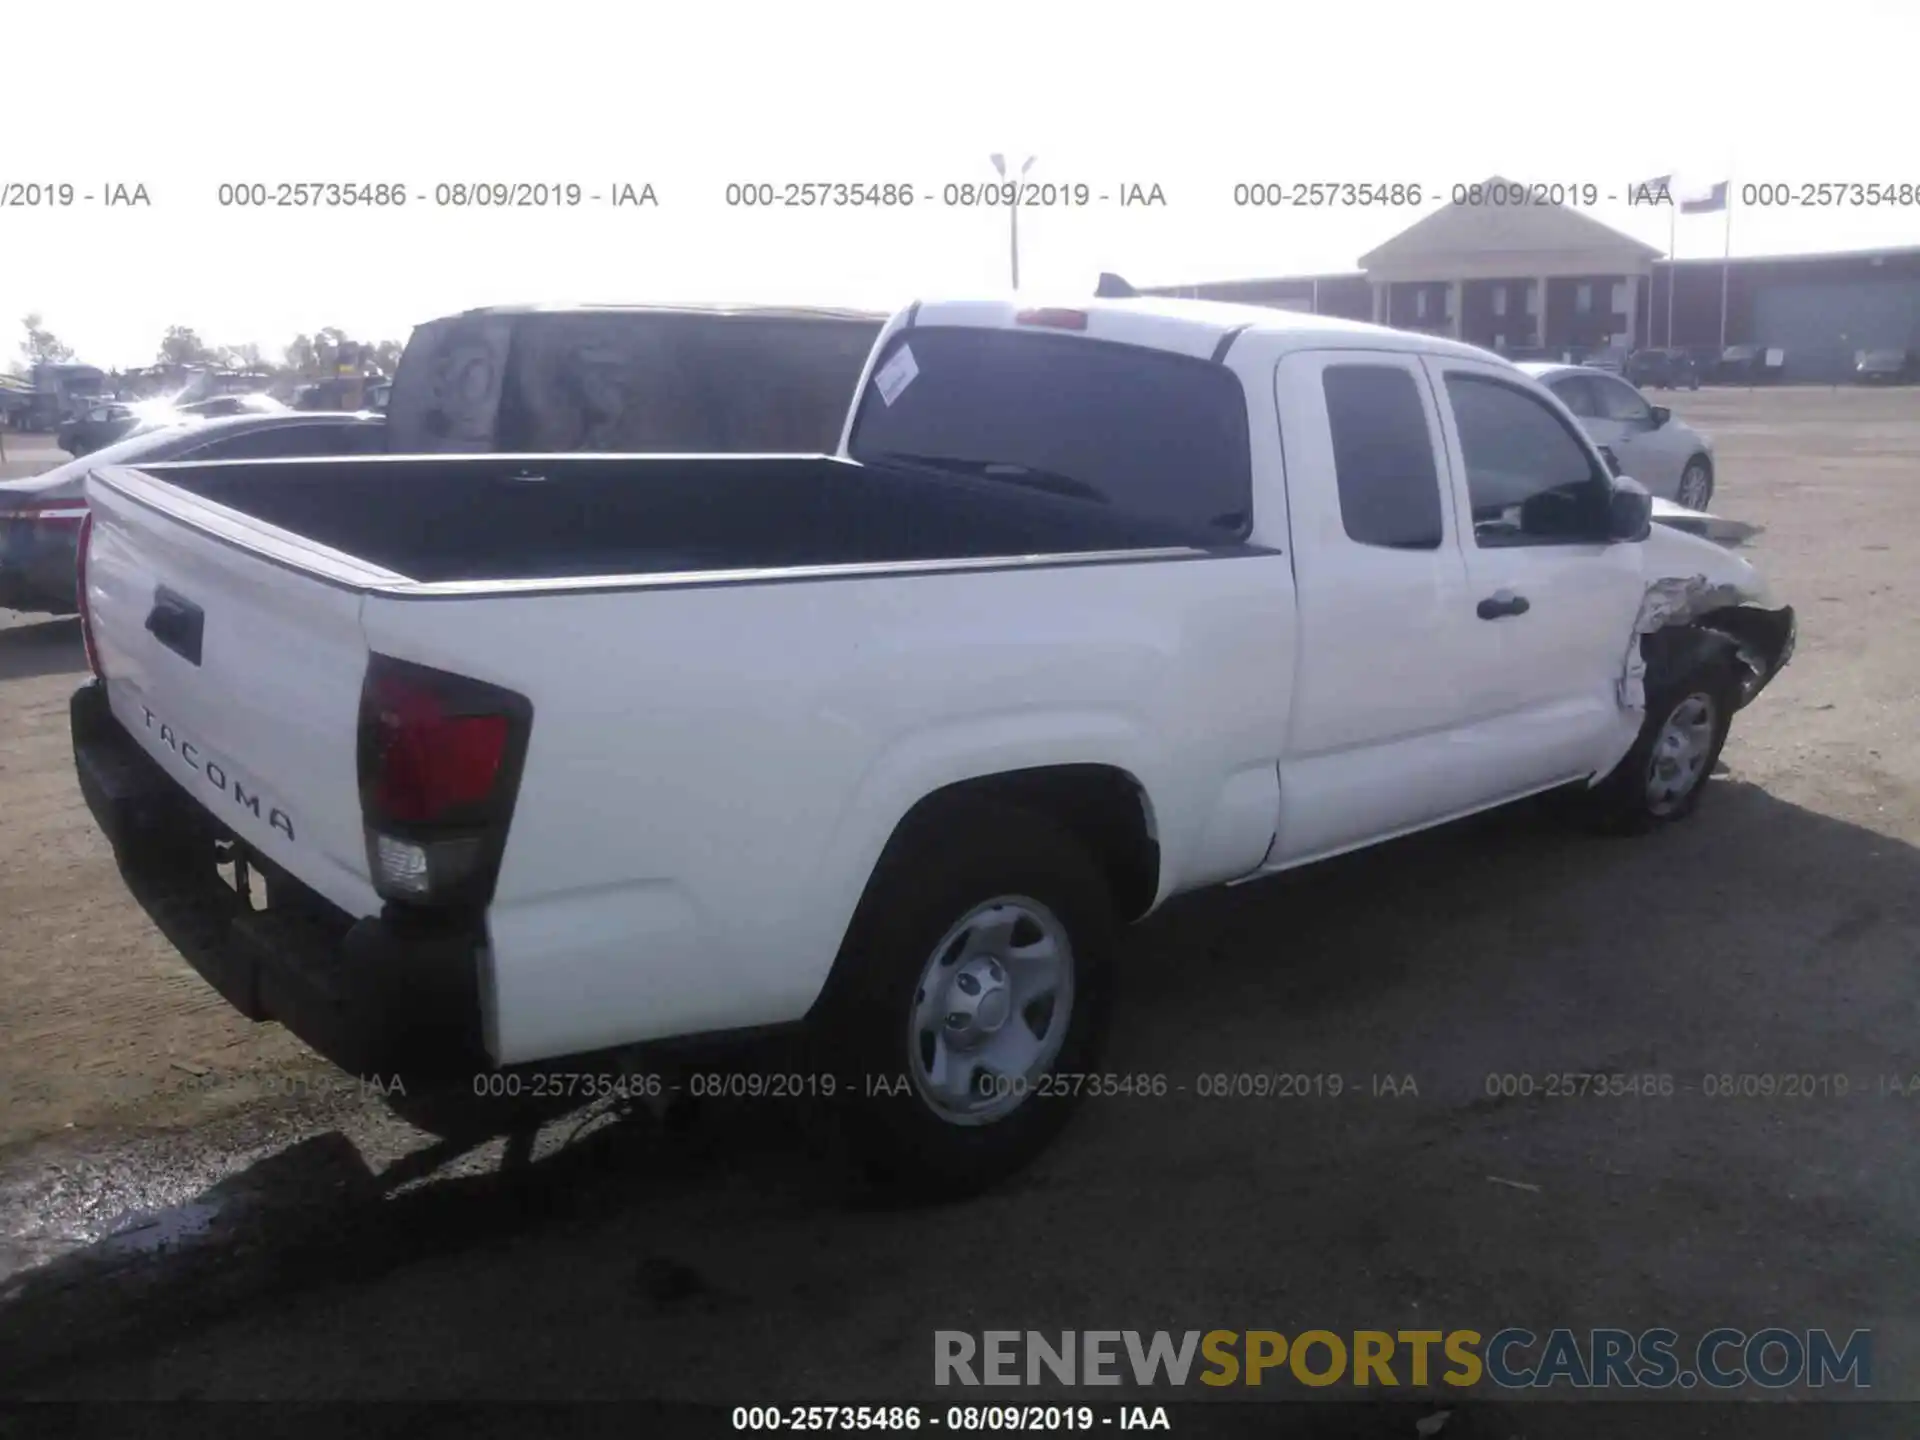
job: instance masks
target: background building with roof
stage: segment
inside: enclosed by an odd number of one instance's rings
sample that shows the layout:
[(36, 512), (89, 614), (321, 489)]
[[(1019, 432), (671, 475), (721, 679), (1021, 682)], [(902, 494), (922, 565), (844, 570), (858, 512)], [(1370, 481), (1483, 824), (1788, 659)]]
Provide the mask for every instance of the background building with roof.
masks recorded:
[(1920, 349), (1920, 247), (1800, 256), (1670, 260), (1658, 249), (1571, 208), (1551, 205), (1449, 205), (1436, 210), (1363, 256), (1353, 272), (1143, 288), (1143, 293), (1237, 301), (1341, 316), (1452, 337), (1502, 353), (1542, 350), (1579, 356), (1602, 349), (1668, 345), (1716, 353), (1722, 344), (1722, 278), (1725, 269), (1725, 344), (1779, 348), (1788, 380), (1835, 381), (1850, 378), (1855, 355), (1862, 350)]

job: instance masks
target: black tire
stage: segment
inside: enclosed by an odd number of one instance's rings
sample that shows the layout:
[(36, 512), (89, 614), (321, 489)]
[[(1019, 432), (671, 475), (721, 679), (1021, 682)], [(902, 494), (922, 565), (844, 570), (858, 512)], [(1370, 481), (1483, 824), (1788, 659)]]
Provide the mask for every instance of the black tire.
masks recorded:
[[(1646, 685), (1645, 717), (1633, 747), (1605, 779), (1575, 797), (1575, 813), (1590, 827), (1609, 834), (1641, 834), (1684, 819), (1698, 809), (1720, 757), (1741, 695), (1736, 660), (1716, 638), (1689, 634), (1668, 645), (1673, 664), (1663, 664), (1664, 655), (1651, 660)], [(1712, 706), (1711, 740), (1690, 790), (1670, 805), (1657, 804), (1649, 791), (1655, 747), (1671, 718), (1685, 705), (1703, 698)]]
[(1024, 1166), (1051, 1142), (1070, 1117), (1080, 1086), (1045, 1088), (1029, 1079), (1022, 1100), (1004, 1117), (970, 1126), (944, 1118), (916, 1089), (909, 1035), (923, 971), (950, 930), (976, 907), (1002, 896), (1030, 897), (1057, 917), (1067, 937), (1073, 995), (1062, 1040), (1044, 1075), (1087, 1075), (1098, 1063), (1112, 1007), (1111, 956), (1116, 928), (1111, 890), (1087, 850), (1049, 816), (1003, 803), (967, 798), (939, 804), (908, 821), (876, 866), (811, 1024), (823, 1066), (834, 1074), (844, 1134), (867, 1179), (889, 1193), (919, 1200), (954, 1199), (977, 1193)]
[[(1683, 468), (1683, 474), (1676, 490), (1676, 502), (1704, 512), (1711, 505), (1715, 488), (1715, 474), (1711, 458), (1702, 452), (1691, 455)], [(1697, 504), (1686, 499), (1687, 475), (1696, 467), (1703, 469), (1705, 474), (1705, 490), (1697, 497)]]

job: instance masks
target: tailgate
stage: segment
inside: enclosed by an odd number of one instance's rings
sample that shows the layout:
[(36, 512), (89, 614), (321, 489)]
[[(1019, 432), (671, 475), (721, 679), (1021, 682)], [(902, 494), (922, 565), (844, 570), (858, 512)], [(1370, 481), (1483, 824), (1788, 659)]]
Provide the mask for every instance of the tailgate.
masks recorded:
[[(229, 524), (200, 528), (170, 513), (178, 506), (244, 521), (135, 471), (117, 470), (109, 484), (96, 475), (87, 484), (94, 524), (86, 571), (88, 606), (109, 702), (118, 721), (202, 806), (243, 841), (355, 916), (377, 914), (382, 906), (368, 880), (356, 765), (358, 709), (368, 656), (359, 618), (361, 595), (252, 550)], [(241, 539), (214, 538), (221, 529)]]

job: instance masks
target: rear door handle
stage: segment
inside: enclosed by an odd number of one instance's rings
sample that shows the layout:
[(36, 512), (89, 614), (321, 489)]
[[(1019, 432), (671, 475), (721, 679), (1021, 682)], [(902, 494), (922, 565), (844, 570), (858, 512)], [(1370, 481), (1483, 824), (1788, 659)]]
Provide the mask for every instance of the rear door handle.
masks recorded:
[(159, 643), (197, 667), (201, 664), (204, 614), (200, 607), (162, 585), (156, 589), (154, 603), (144, 626)]
[(1480, 619), (1489, 620), (1525, 614), (1530, 608), (1530, 602), (1524, 597), (1503, 589), (1477, 603), (1477, 613)]

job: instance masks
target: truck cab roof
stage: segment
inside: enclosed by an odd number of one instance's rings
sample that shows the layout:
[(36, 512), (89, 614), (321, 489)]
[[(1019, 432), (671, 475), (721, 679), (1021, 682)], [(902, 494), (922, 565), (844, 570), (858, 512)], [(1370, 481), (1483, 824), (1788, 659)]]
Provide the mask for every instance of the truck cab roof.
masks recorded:
[(665, 303), (532, 302), (474, 307), (458, 313), (463, 316), (554, 314), (574, 314), (693, 315), (758, 319), (815, 319), (878, 322), (887, 318), (884, 312), (835, 307), (687, 302)]
[(1277, 352), (1299, 349), (1353, 348), (1450, 355), (1484, 361), (1501, 357), (1449, 338), (1402, 331), (1350, 319), (1227, 302), (1143, 296), (1123, 298), (1072, 298), (1038, 303), (1025, 297), (985, 300), (926, 300), (912, 308), (906, 328), (935, 325), (1014, 329), (1035, 328), (1084, 333), (1091, 338), (1207, 358), (1224, 358), (1227, 348), (1241, 336), (1255, 335), (1272, 340)]

